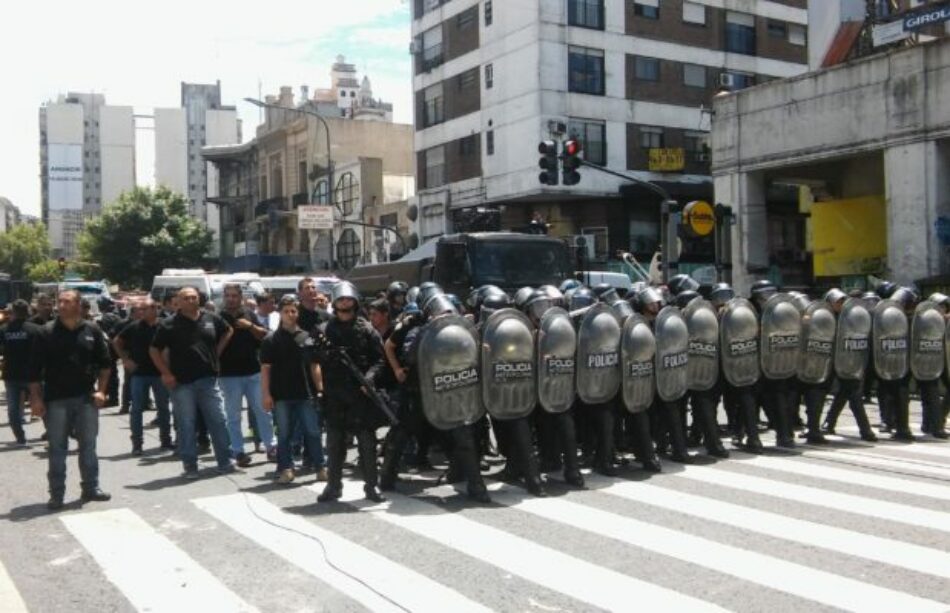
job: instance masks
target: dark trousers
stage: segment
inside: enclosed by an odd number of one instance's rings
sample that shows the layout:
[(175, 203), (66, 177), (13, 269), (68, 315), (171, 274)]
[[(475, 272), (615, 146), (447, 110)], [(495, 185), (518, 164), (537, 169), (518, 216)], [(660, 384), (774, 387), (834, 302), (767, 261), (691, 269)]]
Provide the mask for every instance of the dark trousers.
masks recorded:
[(486, 492), (486, 488), (479, 469), (479, 462), (473, 426), (459, 426), (448, 431), (446, 439), (451, 466), (450, 473), (459, 474), (467, 483), (467, 490), (470, 495)]
[(911, 434), (909, 427), (909, 375), (900, 379), (888, 381), (882, 379), (878, 379), (878, 397), (885, 423), (891, 424), (897, 434), (907, 436)]
[(548, 466), (562, 465), (565, 474), (578, 471), (577, 442), (575, 424), (572, 410), (565, 411), (560, 413), (550, 413), (540, 408), (535, 411), (539, 430), (539, 446), (542, 456), (543, 463)]
[(832, 429), (836, 426), (837, 420), (845, 405), (848, 405), (852, 413), (862, 435), (871, 432), (871, 428), (864, 404), (864, 380), (848, 380), (837, 378), (838, 389), (833, 398), (825, 421), (826, 425)]
[(945, 418), (939, 392), (939, 379), (927, 381), (917, 381), (918, 390), (921, 398), (922, 408), (922, 421), (921, 430), (926, 433), (935, 434), (944, 431), (944, 426)]
[(735, 434), (740, 440), (744, 435), (746, 444), (752, 446), (760, 446), (761, 444), (758, 433), (758, 419), (759, 413), (756, 389), (754, 385), (739, 387), (726, 383), (723, 390), (726, 403), (734, 405), (736, 413)]
[[(327, 427), (327, 435), (326, 448), (328, 480), (328, 487), (342, 488), (342, 472), (347, 450), (347, 433), (345, 429), (337, 427)], [(364, 483), (364, 491), (377, 487), (376, 440), (375, 431), (370, 429), (361, 429), (356, 432), (360, 462), (360, 466)]]
[[(418, 393), (395, 393), (391, 395), (395, 402), (400, 420), (398, 424), (391, 427), (384, 440), (384, 459), (381, 471), (381, 483), (388, 488), (395, 482), (398, 475), (401, 459), (411, 439), (415, 437), (417, 441), (422, 440), (428, 441), (429, 435), (428, 429), (429, 425), (423, 413), (421, 402)], [(427, 444), (425, 454), (421, 457), (427, 457), (428, 449)]]
[(718, 387), (703, 391), (694, 391), (690, 393), (690, 401), (692, 412), (694, 428), (701, 433), (704, 445), (708, 452), (720, 451), (723, 447), (720, 439), (717, 415), (720, 393)]
[(786, 443), (794, 440), (794, 428), (798, 411), (797, 394), (793, 379), (765, 379), (761, 381), (766, 407), (771, 407), (771, 414), (770, 419), (776, 432), (778, 444)]

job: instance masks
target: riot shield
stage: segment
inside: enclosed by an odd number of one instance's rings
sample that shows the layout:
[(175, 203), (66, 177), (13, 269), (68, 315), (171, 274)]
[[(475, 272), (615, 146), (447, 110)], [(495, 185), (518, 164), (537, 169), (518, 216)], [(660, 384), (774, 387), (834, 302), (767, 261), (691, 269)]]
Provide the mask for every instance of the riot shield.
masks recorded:
[(759, 325), (756, 313), (751, 303), (743, 298), (736, 297), (730, 300), (724, 308), (720, 322), (720, 341), (723, 373), (727, 381), (735, 387), (751, 386), (757, 382), (760, 376), (759, 353)]
[(689, 334), (689, 356), (687, 368), (687, 384), (690, 391), (706, 391), (711, 389), (716, 385), (719, 375), (719, 323), (715, 311), (710, 302), (702, 299), (694, 299), (683, 310), (683, 315), (686, 320)]
[(418, 363), (423, 411), (429, 422), (438, 429), (447, 430), (474, 423), (484, 414), (480, 381), (478, 335), (473, 323), (462, 316), (448, 315), (427, 323), (418, 340)]
[(656, 351), (656, 341), (648, 323), (641, 315), (635, 314), (626, 319), (623, 329), (621, 342), (622, 382), (623, 403), (630, 413), (639, 413), (648, 409), (652, 404), (655, 391), (654, 362)]
[(876, 373), (880, 379), (888, 381), (901, 379), (907, 374), (909, 366), (909, 351), (908, 342), (909, 324), (906, 316), (900, 304), (890, 299), (886, 299), (879, 302), (874, 308), (872, 321), (873, 353), (873, 359)]
[(657, 393), (663, 401), (679, 401), (687, 392), (687, 367), (689, 359), (689, 333), (686, 321), (678, 307), (668, 306), (661, 310), (655, 321), (654, 333), (657, 347), (655, 359)]
[(621, 380), (619, 359), (621, 328), (617, 317), (607, 305), (599, 303), (590, 307), (583, 315), (578, 330), (576, 369), (576, 386), (578, 397), (586, 404), (600, 404), (612, 400), (618, 392)]
[(814, 301), (805, 310), (802, 317), (802, 339), (797, 370), (797, 375), (800, 380), (808, 384), (818, 385), (827, 381), (831, 373), (833, 364), (836, 323), (834, 312), (826, 303)]
[(872, 316), (864, 301), (856, 298), (849, 298), (845, 303), (838, 317), (834, 361), (834, 367), (836, 375), (843, 380), (859, 380), (863, 378), (867, 367), (870, 350), (870, 341), (872, 325)]
[(760, 359), (763, 375), (770, 379), (785, 379), (795, 376), (797, 370), (799, 351), (801, 343), (801, 313), (788, 294), (780, 293), (770, 297), (762, 311), (760, 341)]
[(482, 397), (487, 411), (494, 419), (507, 420), (521, 418), (531, 413), (537, 403), (537, 387), (535, 374), (536, 350), (532, 324), (526, 315), (513, 308), (504, 308), (492, 313), (482, 327), (481, 363), (482, 379)]
[(945, 358), (945, 347), (946, 325), (943, 315), (936, 303), (929, 301), (924, 301), (917, 306), (911, 325), (910, 367), (914, 377), (919, 381), (929, 381), (938, 379), (943, 373)]
[(551, 413), (561, 413), (571, 408), (575, 398), (575, 366), (577, 339), (576, 331), (566, 311), (558, 307), (554, 307), (545, 312), (539, 323), (537, 338), (537, 379), (538, 401), (545, 410)]

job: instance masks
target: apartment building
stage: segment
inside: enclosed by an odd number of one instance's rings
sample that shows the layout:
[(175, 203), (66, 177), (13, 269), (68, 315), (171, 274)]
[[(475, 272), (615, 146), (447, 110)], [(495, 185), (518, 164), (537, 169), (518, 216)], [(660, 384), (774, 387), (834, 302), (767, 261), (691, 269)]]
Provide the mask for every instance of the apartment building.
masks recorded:
[(660, 231), (659, 198), (629, 181), (584, 167), (578, 186), (550, 186), (539, 183), (538, 142), (574, 138), (581, 140), (586, 161), (612, 171), (657, 183), (682, 203), (700, 199), (713, 201), (708, 141), (711, 100), (720, 90), (732, 91), (807, 71), (807, 0), (521, 0), (513, 3), (488, 0), (414, 0), (411, 52), (414, 56), (415, 140), (418, 195), (413, 230), (420, 241), (459, 229), (462, 209), (484, 208), (498, 210), (505, 229), (525, 225), (536, 211), (551, 224), (551, 233), (567, 237), (584, 236), (590, 260), (604, 262), (619, 249), (650, 257), (658, 247)]

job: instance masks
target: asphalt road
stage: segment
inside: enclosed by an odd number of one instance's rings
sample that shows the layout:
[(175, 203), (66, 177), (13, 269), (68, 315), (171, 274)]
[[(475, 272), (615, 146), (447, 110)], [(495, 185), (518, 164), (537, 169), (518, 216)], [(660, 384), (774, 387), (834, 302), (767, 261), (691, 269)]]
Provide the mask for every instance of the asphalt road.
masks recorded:
[[(216, 476), (211, 456), (204, 457), (203, 479), (189, 483), (179, 478), (181, 463), (158, 448), (157, 431), (149, 429), (144, 457), (129, 455), (128, 421), (113, 408), (102, 411), (99, 443), (102, 487), (114, 494), (111, 502), (80, 505), (77, 461), (70, 455), (66, 511), (46, 512), (46, 462), (39, 421), (28, 426), (29, 448), (14, 448), (8, 427), (0, 423), (0, 611), (103, 611), (463, 611), (470, 610), (535, 611), (655, 610), (818, 611), (835, 609), (895, 612), (950, 611), (950, 444), (923, 437), (915, 444), (863, 443), (846, 414), (832, 445), (752, 456), (736, 451), (730, 460), (714, 461), (702, 456), (687, 468), (667, 461), (662, 474), (648, 475), (630, 465), (619, 478), (589, 477), (589, 490), (573, 492), (549, 474), (550, 498), (533, 499), (514, 486), (489, 481), (495, 503), (475, 507), (451, 487), (436, 484), (439, 472), (416, 474), (382, 505), (367, 504), (350, 472), (342, 503), (317, 505), (313, 474), (300, 477), (291, 487), (273, 484), (273, 468), (260, 453), (241, 475)], [(914, 402), (912, 423), (919, 424), (919, 406)]]

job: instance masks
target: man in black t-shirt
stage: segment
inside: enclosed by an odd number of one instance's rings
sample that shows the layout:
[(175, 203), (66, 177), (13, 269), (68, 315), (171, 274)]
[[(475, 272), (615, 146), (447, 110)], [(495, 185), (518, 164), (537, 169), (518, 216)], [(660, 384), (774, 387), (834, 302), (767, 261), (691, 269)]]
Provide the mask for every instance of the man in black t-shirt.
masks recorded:
[(0, 349), (3, 355), (3, 375), (8, 413), (8, 420), (18, 445), (25, 446), (26, 440), (23, 424), (23, 397), (28, 392), (30, 352), (39, 328), (28, 321), (29, 315), (29, 304), (23, 300), (15, 300), (12, 305), (12, 319), (0, 329)]
[(112, 497), (100, 489), (96, 440), (98, 433), (98, 410), (105, 405), (109, 373), (109, 353), (105, 334), (93, 323), (83, 320), (81, 312), (81, 296), (77, 290), (65, 290), (59, 294), (57, 319), (45, 325), (38, 331), (31, 356), (29, 374), (32, 409), (35, 415), (46, 416), (49, 446), (49, 466), (48, 477), (50, 493), (49, 510), (60, 510), (63, 506), (69, 433), (74, 431), (79, 441), (79, 463), (82, 481), (82, 501), (106, 501)]
[[(191, 480), (198, 477), (198, 459), (196, 447), (196, 417), (200, 412), (208, 428), (219, 472), (223, 474), (235, 470), (230, 458), (229, 440), (221, 392), (218, 385), (219, 357), (234, 332), (221, 318), (200, 309), (198, 289), (187, 287), (178, 292), (178, 314), (161, 322), (149, 349), (150, 357), (161, 375), (162, 381), (171, 392), (178, 435), (178, 451), (184, 467), (184, 477)], [(167, 349), (169, 353), (169, 362), (165, 360), (162, 352)]]
[(149, 354), (149, 350), (159, 325), (158, 306), (150, 297), (133, 306), (135, 321), (124, 327), (118, 334), (113, 343), (115, 349), (122, 362), (126, 375), (130, 380), (132, 401), (130, 415), (130, 423), (133, 455), (141, 455), (143, 444), (143, 413), (147, 404), (150, 392), (154, 395), (156, 408), (158, 413), (161, 449), (174, 449), (171, 437), (168, 391), (162, 383), (160, 374)]
[(329, 321), (330, 315), (327, 310), (329, 304), (326, 295), (318, 291), (316, 281), (310, 277), (305, 277), (298, 282), (299, 310), (298, 325), (309, 334), (316, 327)]
[(319, 408), (315, 404), (322, 399), (323, 394), (320, 370), (313, 349), (313, 341), (309, 334), (298, 327), (298, 304), (294, 296), (284, 296), (280, 302), (280, 314), (281, 322), (279, 328), (264, 339), (261, 348), (263, 403), (264, 411), (276, 413), (278, 435), (277, 454), (278, 483), (289, 483), (295, 480), (292, 447), (298, 424), (302, 431), (306, 443), (305, 447), (317, 472), (317, 481), (326, 481), (327, 476), (321, 439)]
[(30, 323), (42, 326), (44, 325), (53, 319), (53, 300), (49, 295), (41, 294), (37, 297), (34, 311), (34, 315), (29, 319)]
[(240, 284), (226, 284), (223, 289), (224, 305), (220, 316), (235, 331), (221, 354), (221, 365), (219, 383), (223, 396), (231, 447), (232, 456), (242, 468), (250, 464), (251, 458), (244, 450), (244, 436), (242, 428), (243, 403), (245, 399), (253, 416), (259, 438), (264, 443), (269, 459), (276, 460), (276, 440), (274, 436), (273, 419), (262, 409), (261, 368), (258, 353), (261, 341), (269, 331), (259, 324), (254, 312), (243, 305), (243, 296)]

